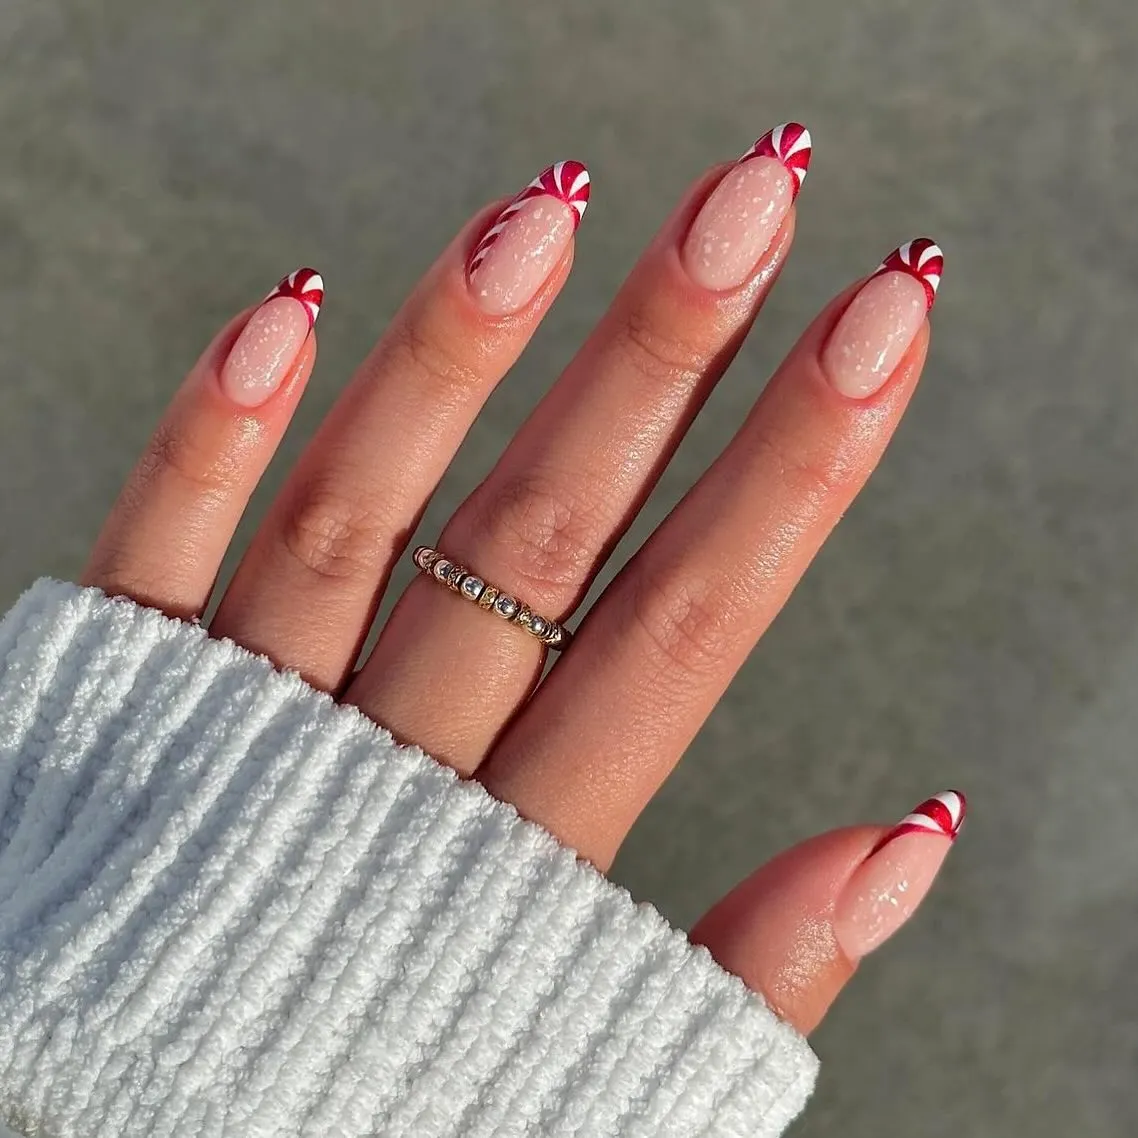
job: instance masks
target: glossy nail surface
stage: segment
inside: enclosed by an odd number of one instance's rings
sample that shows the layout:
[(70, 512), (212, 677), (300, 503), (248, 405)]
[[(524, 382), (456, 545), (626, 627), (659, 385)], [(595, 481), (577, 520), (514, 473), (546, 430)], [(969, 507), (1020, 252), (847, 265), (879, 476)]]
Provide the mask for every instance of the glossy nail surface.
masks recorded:
[(799, 124), (787, 123), (764, 135), (725, 175), (705, 203), (691, 226), (680, 256), (688, 273), (697, 284), (714, 292), (740, 286), (749, 277), (772, 242), (797, 195), (809, 165), (811, 144), (809, 132)]
[(253, 314), (236, 340), (221, 370), (220, 381), (222, 389), (229, 398), (244, 407), (256, 407), (268, 400), (278, 389), (287, 376), (317, 317), (323, 300), (323, 280), (312, 268), (297, 269), (282, 280)]
[(823, 369), (834, 388), (851, 399), (867, 398), (881, 388), (905, 356), (935, 299), (943, 265), (943, 256), (938, 246), (928, 238), (907, 243), (891, 253), (854, 297), (839, 320), (822, 353)]
[(884, 942), (909, 919), (929, 890), (963, 823), (966, 807), (965, 797), (957, 791), (945, 791), (924, 802), (887, 833), (850, 878), (836, 904), (833, 919), (834, 933), (843, 950), (851, 960), (859, 960)]
[(507, 315), (521, 310), (532, 300), (563, 256), (586, 209), (590, 193), (590, 179), (586, 168), (579, 162), (565, 161), (551, 166), (535, 179), (500, 213), (474, 250), (468, 266), (469, 286), (479, 306), (490, 315)]

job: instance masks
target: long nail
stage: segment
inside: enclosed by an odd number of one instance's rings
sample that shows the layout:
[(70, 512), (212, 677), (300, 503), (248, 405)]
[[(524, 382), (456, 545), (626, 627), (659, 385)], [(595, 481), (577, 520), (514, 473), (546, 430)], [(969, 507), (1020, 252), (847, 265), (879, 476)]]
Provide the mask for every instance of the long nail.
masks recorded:
[(324, 295), (322, 277), (312, 268), (300, 268), (283, 278), (253, 314), (236, 340), (221, 370), (220, 381), (223, 391), (235, 402), (246, 407), (259, 406), (273, 395), (289, 373), (318, 316)]
[(686, 271), (697, 284), (714, 292), (740, 286), (752, 273), (774, 239), (803, 183), (812, 153), (811, 135), (802, 124), (784, 123), (761, 137), (728, 171), (703, 206), (692, 225), (681, 254)]
[(467, 269), (470, 288), (478, 304), (490, 315), (505, 315), (519, 311), (532, 300), (563, 256), (585, 212), (590, 197), (590, 177), (584, 164), (565, 160), (549, 167), (523, 189), (498, 216), (472, 253)]
[(858, 960), (880, 945), (907, 921), (928, 892), (963, 823), (967, 802), (960, 792), (945, 791), (925, 801), (885, 835), (848, 881), (835, 906), (833, 928), (839, 944), (851, 960)]
[(887, 257), (854, 297), (836, 326), (823, 352), (822, 363), (830, 382), (840, 393), (855, 399), (867, 398), (882, 387), (904, 356), (934, 303), (943, 268), (943, 255), (939, 246), (929, 238), (920, 238), (901, 246)]

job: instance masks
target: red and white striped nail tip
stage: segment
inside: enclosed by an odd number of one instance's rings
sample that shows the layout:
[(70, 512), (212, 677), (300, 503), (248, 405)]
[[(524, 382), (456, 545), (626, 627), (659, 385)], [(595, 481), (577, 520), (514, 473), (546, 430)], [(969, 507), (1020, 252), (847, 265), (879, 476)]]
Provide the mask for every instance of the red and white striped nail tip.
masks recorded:
[(299, 268), (283, 278), (266, 298), (264, 303), (281, 296), (296, 299), (304, 306), (309, 318), (309, 328), (314, 325), (319, 314), (324, 296), (324, 287), (322, 277), (312, 268)]
[(892, 271), (907, 272), (921, 282), (925, 290), (928, 310), (933, 307), (943, 270), (943, 254), (941, 249), (932, 239), (922, 237), (906, 243), (891, 253), (874, 272), (873, 276)]
[(545, 170), (525, 187), (503, 210), (481, 240), (471, 256), (468, 272), (473, 272), (484, 259), (512, 218), (525, 203), (533, 198), (545, 195), (553, 197), (569, 206), (573, 212), (575, 230), (579, 225), (587, 207), (590, 195), (590, 178), (587, 168), (580, 162), (570, 160), (556, 163)]
[(793, 194), (796, 198), (806, 177), (812, 154), (812, 142), (810, 134), (806, 127), (799, 123), (787, 122), (766, 133), (739, 159), (741, 163), (757, 157), (775, 158), (785, 166), (794, 178)]
[(961, 828), (966, 814), (967, 805), (965, 796), (957, 791), (949, 790), (940, 793), (920, 804), (881, 839), (871, 852), (871, 856), (900, 836), (911, 833), (925, 833), (938, 834), (954, 841)]

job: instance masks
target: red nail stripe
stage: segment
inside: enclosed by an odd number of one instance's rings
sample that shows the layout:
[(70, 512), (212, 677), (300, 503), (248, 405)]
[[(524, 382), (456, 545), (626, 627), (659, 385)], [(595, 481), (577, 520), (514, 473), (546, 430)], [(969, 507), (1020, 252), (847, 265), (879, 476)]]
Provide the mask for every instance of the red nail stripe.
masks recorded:
[(526, 201), (538, 196), (547, 195), (553, 197), (571, 207), (574, 214), (574, 230), (579, 225), (588, 204), (590, 195), (590, 177), (585, 165), (576, 161), (563, 161), (550, 166), (524, 188), (503, 210), (475, 248), (468, 267), (468, 272), (472, 272), (484, 259), (510, 220)]
[(901, 246), (890, 254), (875, 271), (874, 276), (891, 271), (907, 272), (921, 282), (925, 289), (928, 309), (933, 308), (943, 269), (943, 253), (939, 246), (929, 238), (919, 238)]
[(812, 154), (812, 141), (809, 131), (802, 124), (790, 122), (781, 125), (766, 133), (739, 159), (740, 163), (756, 157), (772, 157), (783, 163), (793, 176), (795, 181), (793, 193), (796, 198), (807, 173)]
[(283, 278), (266, 298), (265, 302), (280, 296), (292, 297), (303, 304), (308, 314), (311, 328), (316, 322), (324, 298), (324, 287), (322, 277), (312, 268), (299, 268)]
[(905, 834), (918, 832), (939, 834), (954, 840), (963, 824), (967, 807), (965, 796), (958, 791), (948, 790), (924, 801), (883, 837), (871, 852), (871, 856), (890, 842)]

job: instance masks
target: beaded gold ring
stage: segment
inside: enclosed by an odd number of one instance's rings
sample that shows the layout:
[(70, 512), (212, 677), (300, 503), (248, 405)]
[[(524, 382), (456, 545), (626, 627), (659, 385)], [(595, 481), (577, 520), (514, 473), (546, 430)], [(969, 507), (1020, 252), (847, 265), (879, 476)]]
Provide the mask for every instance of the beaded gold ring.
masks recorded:
[(418, 569), (482, 609), (492, 612), (500, 618), (518, 626), (550, 648), (563, 651), (571, 641), (571, 633), (557, 622), (536, 613), (514, 596), (496, 587), (435, 549), (427, 546), (419, 546), (414, 551), (413, 560)]

